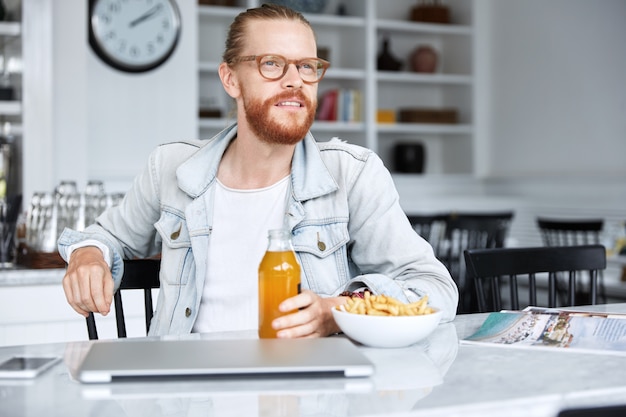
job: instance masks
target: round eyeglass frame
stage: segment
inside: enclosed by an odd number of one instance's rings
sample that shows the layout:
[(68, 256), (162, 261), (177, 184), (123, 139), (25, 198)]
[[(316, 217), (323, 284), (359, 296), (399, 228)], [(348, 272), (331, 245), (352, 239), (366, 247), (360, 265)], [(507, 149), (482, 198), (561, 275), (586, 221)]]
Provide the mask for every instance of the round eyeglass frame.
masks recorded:
[[(287, 72), (289, 65), (294, 64), (298, 70), (298, 73), (303, 82), (310, 84), (315, 84), (322, 80), (326, 72), (330, 65), (330, 62), (320, 58), (315, 57), (313, 58), (289, 59), (281, 55), (273, 54), (264, 54), (262, 55), (253, 55), (237, 57), (231, 60), (230, 63), (233, 64), (251, 61), (256, 61), (258, 71), (262, 77), (268, 80), (275, 81), (283, 78)], [(262, 72), (261, 65), (262, 60), (267, 57), (273, 57), (281, 59), (285, 62), (282, 73), (277, 77), (269, 77)], [(300, 71), (300, 63), (307, 60), (316, 60), (321, 66), (321, 73), (316, 80), (312, 81), (304, 79), (302, 74)], [(319, 71), (319, 65), (316, 72), (317, 74)]]

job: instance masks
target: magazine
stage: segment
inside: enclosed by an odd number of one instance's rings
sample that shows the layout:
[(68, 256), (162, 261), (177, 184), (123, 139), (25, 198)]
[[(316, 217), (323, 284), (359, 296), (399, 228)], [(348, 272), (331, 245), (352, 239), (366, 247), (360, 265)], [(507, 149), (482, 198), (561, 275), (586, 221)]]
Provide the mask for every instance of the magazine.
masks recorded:
[(580, 311), (529, 307), (521, 311), (514, 311), (506, 310), (499, 312), (490, 313), (482, 325), (473, 335), (461, 340), (461, 344), (487, 344), (510, 347), (527, 348), (545, 348), (550, 349), (561, 348), (567, 350), (626, 355), (626, 314), (617, 314), (602, 312)]

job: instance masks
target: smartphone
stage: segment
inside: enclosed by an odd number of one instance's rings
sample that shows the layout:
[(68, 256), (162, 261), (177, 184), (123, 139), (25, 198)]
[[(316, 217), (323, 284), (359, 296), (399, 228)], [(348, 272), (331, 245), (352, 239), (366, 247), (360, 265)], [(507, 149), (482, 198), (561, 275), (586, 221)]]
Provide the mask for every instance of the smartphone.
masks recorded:
[(0, 364), (0, 378), (34, 378), (58, 362), (62, 358), (58, 357), (42, 357), (20, 356), (14, 356)]

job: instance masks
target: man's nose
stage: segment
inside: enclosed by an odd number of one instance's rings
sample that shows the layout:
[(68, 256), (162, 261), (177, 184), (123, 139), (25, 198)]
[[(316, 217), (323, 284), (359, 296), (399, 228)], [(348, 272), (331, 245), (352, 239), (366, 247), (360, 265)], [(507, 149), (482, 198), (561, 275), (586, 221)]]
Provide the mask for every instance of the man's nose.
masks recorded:
[(283, 87), (298, 88), (302, 87), (303, 82), (298, 69), (295, 63), (288, 63), (287, 66), (287, 70), (283, 78)]

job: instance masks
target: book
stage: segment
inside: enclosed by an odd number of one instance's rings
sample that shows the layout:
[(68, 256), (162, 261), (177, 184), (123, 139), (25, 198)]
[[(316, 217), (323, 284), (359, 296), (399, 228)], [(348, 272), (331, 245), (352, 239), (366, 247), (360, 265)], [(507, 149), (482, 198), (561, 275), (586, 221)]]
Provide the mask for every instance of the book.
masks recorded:
[(338, 92), (337, 88), (327, 92), (322, 96), (316, 117), (317, 120), (324, 121), (336, 121), (336, 104)]
[(539, 308), (531, 306), (521, 311), (514, 311), (506, 310), (498, 312), (490, 313), (479, 329), (474, 334), (461, 340), (461, 344), (475, 344), (519, 348), (559, 349), (559, 350), (609, 354), (626, 355), (626, 314), (558, 309)]
[(359, 90), (347, 89), (332, 89), (322, 94), (315, 120), (324, 121), (353, 122), (357, 122), (361, 121), (362, 103), (361, 93)]

